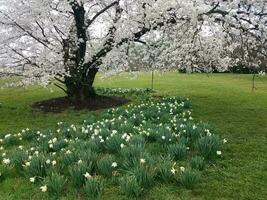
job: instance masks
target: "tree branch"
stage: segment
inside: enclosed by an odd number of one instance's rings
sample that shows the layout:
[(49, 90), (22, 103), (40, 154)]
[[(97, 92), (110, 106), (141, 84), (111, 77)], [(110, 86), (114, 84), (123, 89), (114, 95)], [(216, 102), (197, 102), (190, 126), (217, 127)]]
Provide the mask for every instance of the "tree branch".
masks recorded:
[(88, 19), (86, 23), (86, 28), (88, 28), (98, 17), (112, 7), (119, 4), (119, 0), (116, 1), (105, 7), (94, 15), (92, 18), (93, 19)]

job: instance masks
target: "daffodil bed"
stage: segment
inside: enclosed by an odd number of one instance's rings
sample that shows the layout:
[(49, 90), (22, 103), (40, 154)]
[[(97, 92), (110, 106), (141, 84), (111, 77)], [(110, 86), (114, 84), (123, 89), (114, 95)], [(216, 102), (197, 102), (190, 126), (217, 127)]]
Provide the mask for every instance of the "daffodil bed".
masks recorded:
[[(192, 190), (200, 179), (202, 170), (220, 157), (222, 145), (226, 140), (222, 140), (209, 129), (208, 125), (194, 120), (191, 115), (191, 105), (190, 100), (176, 97), (146, 100), (142, 103), (134, 104), (119, 108), (107, 110), (97, 117), (91, 116), (79, 125), (71, 125), (59, 122), (56, 130), (32, 130), (26, 129), (17, 134), (7, 134), (0, 141), (1, 154), (2, 158), (0, 162), (0, 181), (8, 178), (10, 172), (15, 170), (20, 174), (38, 187), (44, 194), (57, 198), (63, 195), (63, 191), (68, 187), (69, 190), (76, 190), (80, 195), (90, 198), (96, 198), (101, 196), (107, 183), (118, 186), (123, 194), (129, 197), (138, 197), (143, 195), (156, 184), (165, 182)], [(142, 95), (152, 92), (148, 91), (131, 92), (138, 95)], [(127, 95), (128, 90), (117, 90), (118, 94)], [(117, 93), (113, 90), (108, 90), (111, 94)]]

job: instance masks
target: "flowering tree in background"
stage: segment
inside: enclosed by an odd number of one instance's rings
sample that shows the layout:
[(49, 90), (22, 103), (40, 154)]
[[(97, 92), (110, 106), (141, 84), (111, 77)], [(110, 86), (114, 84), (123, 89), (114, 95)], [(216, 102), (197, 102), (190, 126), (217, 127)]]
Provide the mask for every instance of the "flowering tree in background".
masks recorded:
[[(108, 74), (118, 73), (129, 70), (129, 62), (134, 58), (140, 60), (145, 64), (150, 62), (150, 55), (156, 55), (155, 62), (152, 68), (162, 70), (185, 67), (192, 70), (207, 71), (216, 68), (221, 71), (238, 62), (242, 62), (250, 66), (259, 66), (266, 57), (267, 53), (267, 4), (265, 0), (236, 0), (230, 1), (216, 0), (116, 0), (0, 0), (0, 67), (0, 75), (17, 76), (23, 77), (20, 82), (27, 85), (38, 82), (46, 85), (53, 82), (67, 94), (72, 99), (82, 101), (91, 96), (95, 95), (93, 84), (96, 75), (98, 71)], [(243, 49), (240, 54), (233, 55), (237, 48)]]

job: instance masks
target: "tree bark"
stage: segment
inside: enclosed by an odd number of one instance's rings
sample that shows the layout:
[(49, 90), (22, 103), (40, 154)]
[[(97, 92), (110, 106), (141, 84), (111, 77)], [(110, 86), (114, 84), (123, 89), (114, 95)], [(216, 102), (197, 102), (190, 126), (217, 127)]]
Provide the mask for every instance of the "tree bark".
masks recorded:
[(65, 77), (65, 81), (66, 91), (69, 98), (74, 101), (79, 102), (83, 102), (87, 100), (88, 98), (96, 96), (96, 93), (94, 89), (93, 84), (95, 79), (96, 73), (97, 75), (98, 69), (96, 68), (91, 68), (84, 76), (76, 78), (73, 76), (69, 77)]
[[(74, 16), (74, 22), (70, 31), (68, 39), (63, 41), (64, 61), (65, 68), (69, 75), (63, 76), (64, 79), (61, 83), (65, 86), (66, 90), (65, 91), (70, 99), (77, 101), (85, 101), (90, 97), (96, 96), (96, 93), (93, 87), (94, 80), (98, 71), (98, 66), (102, 63), (100, 58), (104, 57), (112, 48), (112, 44), (114, 43), (114, 34), (117, 29), (113, 26), (109, 29), (108, 36), (105, 43), (103, 47), (99, 52), (94, 55), (90, 61), (85, 62), (86, 48), (86, 44), (87, 40), (86, 31), (87, 26), (85, 18), (85, 10), (82, 4), (78, 4), (76, 0), (75, 0), (70, 3), (71, 4)], [(111, 4), (99, 12), (96, 17), (111, 7), (116, 5), (116, 14), (114, 20), (113, 20), (115, 24), (120, 17), (122, 10), (119, 6), (119, 0)]]
[(94, 91), (93, 85), (98, 68), (85, 62), (86, 48), (86, 43), (87, 39), (86, 35), (85, 12), (83, 5), (73, 4), (72, 7), (74, 15), (74, 22), (70, 31), (68, 39), (63, 41), (64, 59), (65, 70), (69, 73), (66, 76), (65, 74), (63, 83), (66, 89), (65, 91), (70, 99), (77, 102), (85, 102), (88, 98), (96, 96), (95, 89)]

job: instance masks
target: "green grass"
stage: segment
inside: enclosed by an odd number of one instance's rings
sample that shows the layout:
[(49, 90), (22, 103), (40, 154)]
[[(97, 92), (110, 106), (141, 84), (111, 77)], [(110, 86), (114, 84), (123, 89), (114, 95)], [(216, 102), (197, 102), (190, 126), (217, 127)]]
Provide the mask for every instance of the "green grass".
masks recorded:
[[(267, 195), (267, 109), (267, 78), (257, 78), (256, 83), (257, 90), (251, 91), (251, 75), (216, 74), (208, 76), (204, 74), (196, 74), (192, 75), (182, 74), (170, 73), (155, 76), (155, 88), (160, 95), (180, 96), (189, 97), (193, 103), (194, 114), (196, 118), (210, 123), (223, 138), (227, 138), (228, 142), (223, 151), (222, 159), (217, 162), (214, 166), (205, 171), (200, 185), (192, 191), (170, 185), (157, 186), (143, 199), (152, 200), (195, 199), (197, 200), (208, 199), (228, 199), (255, 200), (266, 199)], [(32, 110), (30, 106), (33, 102), (64, 95), (61, 91), (55, 90), (52, 94), (49, 90), (35, 86), (27, 89), (18, 88), (0, 90), (0, 130), (0, 134), (12, 133), (28, 127), (32, 128), (36, 127), (41, 128), (45, 128), (55, 126), (56, 122), (63, 121), (77, 123), (87, 116), (93, 113), (82, 111), (69, 110), (59, 114), (45, 114)], [(10, 178), (0, 184), (0, 199), (6, 200), (11, 199), (41, 199), (41, 195), (39, 189), (31, 185), (28, 180), (21, 179), (15, 174)], [(134, 87), (150, 87), (150, 75), (142, 74), (136, 78), (131, 79), (132, 75), (115, 77), (103, 80), (99, 78), (96, 82), (97, 86), (133, 88)], [(103, 199), (108, 200), (108, 199), (115, 200), (124, 199), (119, 192), (117, 188), (109, 188), (105, 193)], [(79, 199), (73, 193), (73, 196), (66, 197), (66, 199)], [(3, 84), (4, 80), (0, 80), (0, 85)]]

